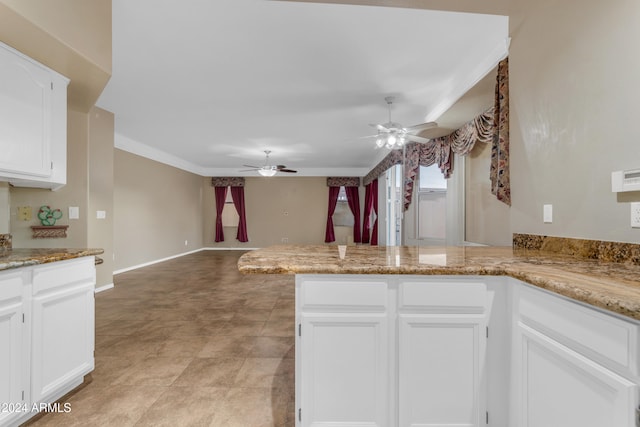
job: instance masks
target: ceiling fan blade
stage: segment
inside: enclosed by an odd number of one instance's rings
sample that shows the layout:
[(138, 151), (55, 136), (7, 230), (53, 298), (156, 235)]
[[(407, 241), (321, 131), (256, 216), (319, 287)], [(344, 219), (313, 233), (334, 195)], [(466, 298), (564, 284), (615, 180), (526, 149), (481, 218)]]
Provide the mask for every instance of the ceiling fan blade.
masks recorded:
[(284, 168), (280, 169), (277, 170), (280, 172), (293, 173), (297, 173), (297, 171), (292, 169)]
[(257, 169), (261, 169), (263, 167), (259, 166), (249, 165), (244, 164), (241, 166), (245, 167)]
[(255, 168), (253, 169), (249, 169), (239, 170), (239, 172), (253, 172), (257, 170), (259, 170), (259, 168)]
[(389, 129), (386, 127), (380, 124), (369, 124), (370, 126), (375, 128), (379, 130), (380, 131), (385, 132), (389, 132)]
[(437, 123), (435, 122), (428, 122), (416, 125), (415, 125), (404, 129), (408, 132), (414, 133), (418, 133), (423, 130), (428, 129), (435, 127), (437, 127)]
[(426, 143), (430, 141), (430, 139), (425, 138), (410, 134), (406, 134), (406, 136), (405, 137), (411, 141), (417, 142), (420, 143)]

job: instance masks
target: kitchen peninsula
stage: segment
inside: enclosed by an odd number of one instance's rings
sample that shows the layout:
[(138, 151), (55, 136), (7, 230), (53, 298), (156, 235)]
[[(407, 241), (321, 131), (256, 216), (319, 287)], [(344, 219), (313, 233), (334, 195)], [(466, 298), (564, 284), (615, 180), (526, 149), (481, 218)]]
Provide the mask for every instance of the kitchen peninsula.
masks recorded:
[(21, 424), (82, 383), (85, 375), (94, 370), (94, 290), (96, 281), (95, 256), (102, 253), (102, 249), (14, 249), (0, 248), (0, 364), (0, 426)]
[(343, 260), (335, 246), (276, 246), (245, 253), (237, 263), (241, 273), (296, 274), (296, 426), (362, 425), (373, 426), (413, 426), (417, 425), (542, 427), (555, 426), (634, 426), (638, 403), (640, 312), (640, 266), (633, 263), (612, 263), (550, 252), (504, 247), (388, 247), (348, 246)]

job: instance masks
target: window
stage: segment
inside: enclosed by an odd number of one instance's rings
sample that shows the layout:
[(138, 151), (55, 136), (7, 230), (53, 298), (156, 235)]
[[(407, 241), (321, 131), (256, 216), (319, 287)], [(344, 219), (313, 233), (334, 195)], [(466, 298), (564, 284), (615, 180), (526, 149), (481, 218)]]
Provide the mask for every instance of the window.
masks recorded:
[(427, 167), (421, 166), (419, 172), (418, 204), (417, 209), (417, 238), (428, 241), (425, 243), (444, 244), (446, 240), (446, 206), (447, 182), (440, 170), (437, 164)]
[(230, 189), (229, 187), (227, 190), (224, 207), (222, 213), (222, 222), (223, 226), (228, 227), (237, 227), (239, 223), (239, 216), (237, 211), (234, 205)]
[(338, 198), (335, 210), (333, 216), (333, 220), (334, 226), (344, 226), (353, 227), (355, 223), (354, 216), (349, 207), (345, 187), (343, 186), (339, 189)]

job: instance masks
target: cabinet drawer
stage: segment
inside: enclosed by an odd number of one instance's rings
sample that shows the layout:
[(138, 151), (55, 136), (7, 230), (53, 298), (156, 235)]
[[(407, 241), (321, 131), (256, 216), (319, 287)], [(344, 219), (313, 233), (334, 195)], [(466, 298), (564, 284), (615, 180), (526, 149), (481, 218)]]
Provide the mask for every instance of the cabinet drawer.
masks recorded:
[(348, 311), (349, 310), (382, 312), (386, 310), (388, 297), (387, 291), (388, 287), (386, 281), (373, 279), (367, 280), (335, 277), (337, 278), (314, 279), (297, 278), (299, 303), (303, 311), (310, 310)]
[(436, 279), (429, 280), (423, 279), (400, 281), (399, 288), (399, 298), (398, 303), (400, 309), (440, 312), (483, 313), (487, 304), (487, 285), (481, 281), (471, 281)]
[(85, 257), (81, 258), (57, 262), (34, 267), (33, 274), (33, 295), (60, 287), (91, 283), (95, 283), (95, 272), (94, 257)]
[(595, 359), (609, 367), (622, 367), (637, 375), (638, 371), (637, 361), (638, 355), (638, 325), (572, 302), (542, 291), (523, 286), (519, 291), (518, 309), (520, 321), (540, 331), (572, 349)]
[(24, 269), (20, 269), (16, 270), (11, 270), (4, 272), (0, 272), (0, 302), (16, 298), (20, 298), (22, 294), (22, 290), (25, 283), (25, 274)]

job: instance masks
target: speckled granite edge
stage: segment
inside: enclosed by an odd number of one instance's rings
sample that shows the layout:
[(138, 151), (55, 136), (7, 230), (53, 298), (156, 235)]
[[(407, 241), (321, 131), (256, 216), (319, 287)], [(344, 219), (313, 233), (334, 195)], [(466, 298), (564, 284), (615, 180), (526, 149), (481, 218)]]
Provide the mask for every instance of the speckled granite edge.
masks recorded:
[(0, 234), (0, 251), (3, 250), (8, 250), (12, 249), (12, 238), (11, 234)]
[(634, 265), (640, 265), (640, 244), (626, 243), (581, 239), (525, 234), (513, 233), (513, 247), (516, 249), (528, 249), (556, 253), (584, 258), (617, 263), (626, 263)]
[(13, 249), (0, 252), (0, 271), (17, 268), (42, 264), (78, 258), (86, 256), (94, 256), (104, 253), (103, 249), (87, 248), (69, 249), (71, 248), (56, 248), (52, 249)]

